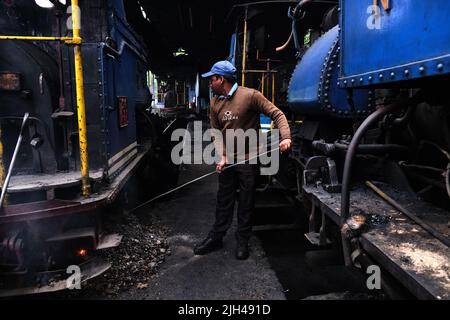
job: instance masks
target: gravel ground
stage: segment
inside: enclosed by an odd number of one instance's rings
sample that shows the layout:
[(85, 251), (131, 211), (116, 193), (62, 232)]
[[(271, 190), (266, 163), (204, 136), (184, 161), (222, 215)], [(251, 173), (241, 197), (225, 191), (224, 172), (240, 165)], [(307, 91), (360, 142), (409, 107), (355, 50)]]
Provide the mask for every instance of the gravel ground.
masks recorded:
[(100, 251), (98, 255), (112, 264), (111, 268), (101, 275), (84, 283), (80, 291), (67, 292), (60, 297), (62, 298), (85, 299), (115, 299), (119, 295), (133, 288), (140, 289), (145, 289), (148, 285), (149, 281), (155, 277), (161, 265), (165, 260), (167, 256), (171, 254), (167, 240), (168, 228), (160, 224), (156, 217), (146, 218), (146, 220), (139, 220), (134, 214), (124, 214), (120, 216), (109, 217), (105, 224), (105, 229), (107, 234), (114, 233), (118, 233), (123, 236), (121, 244), (117, 247), (107, 249)]

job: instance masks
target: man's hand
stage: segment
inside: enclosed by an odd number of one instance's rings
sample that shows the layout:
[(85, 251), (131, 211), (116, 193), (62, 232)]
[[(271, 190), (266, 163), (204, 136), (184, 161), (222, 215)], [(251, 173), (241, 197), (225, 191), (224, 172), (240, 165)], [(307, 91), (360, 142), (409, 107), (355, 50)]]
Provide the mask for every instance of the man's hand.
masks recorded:
[(224, 170), (223, 169), (227, 163), (227, 159), (226, 156), (222, 156), (222, 158), (220, 162), (216, 165), (216, 170), (219, 174), (220, 173)]
[(291, 147), (291, 143), (292, 143), (291, 139), (284, 139), (284, 141), (283, 139), (279, 145), (280, 152), (283, 153), (285, 151), (289, 150)]

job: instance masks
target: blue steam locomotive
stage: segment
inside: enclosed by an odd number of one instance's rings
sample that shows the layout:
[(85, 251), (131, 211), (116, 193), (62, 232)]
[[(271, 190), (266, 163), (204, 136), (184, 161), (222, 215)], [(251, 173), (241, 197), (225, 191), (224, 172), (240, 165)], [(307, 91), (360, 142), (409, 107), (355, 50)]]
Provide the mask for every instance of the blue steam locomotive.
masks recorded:
[[(381, 269), (381, 287), (392, 296), (400, 296), (404, 289), (417, 298), (449, 299), (450, 240), (448, 227), (450, 202), (450, 153), (449, 98), (446, 88), (450, 78), (450, 28), (447, 18), (450, 13), (450, 2), (443, 0), (428, 2), (406, 0), (358, 1), (343, 0), (339, 2), (302, 0), (290, 10), (298, 61), (289, 84), (288, 100), (296, 125), (292, 126), (295, 147), (290, 158), (297, 169), (296, 185), (306, 207), (310, 209), (307, 238), (318, 246), (335, 245), (342, 249), (345, 265), (366, 269), (374, 265)], [(326, 11), (320, 23), (311, 23), (310, 17), (325, 7)]]

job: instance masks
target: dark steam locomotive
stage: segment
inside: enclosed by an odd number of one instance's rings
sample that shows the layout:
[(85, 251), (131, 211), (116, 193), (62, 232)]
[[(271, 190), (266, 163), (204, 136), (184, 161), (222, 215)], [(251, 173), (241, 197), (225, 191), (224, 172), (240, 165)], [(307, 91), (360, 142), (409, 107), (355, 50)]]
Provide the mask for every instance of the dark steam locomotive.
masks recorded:
[[(141, 173), (137, 183), (148, 183), (150, 162), (159, 138), (158, 124), (148, 110), (152, 99), (147, 82), (148, 60), (144, 44), (127, 22), (123, 1), (80, 1), (79, 8), (63, 1), (46, 1), (53, 9), (42, 8), (42, 1), (17, 0), (0, 2), (0, 162), (0, 177), (2, 184), (2, 209), (0, 213), (0, 295), (21, 294), (65, 289), (65, 281), (50, 281), (50, 279), (67, 279), (66, 266), (79, 265), (83, 281), (108, 269), (109, 264), (89, 258), (92, 251), (117, 245), (121, 237), (103, 235), (99, 209), (112, 208), (137, 170)], [(81, 37), (77, 37), (75, 19), (81, 18)], [(85, 112), (80, 109), (80, 92), (84, 94)], [(82, 63), (77, 66), (77, 47), (81, 50)], [(139, 184), (137, 189), (144, 191), (149, 188)], [(81, 67), (81, 80), (76, 77)], [(39, 275), (38, 282), (31, 274)]]

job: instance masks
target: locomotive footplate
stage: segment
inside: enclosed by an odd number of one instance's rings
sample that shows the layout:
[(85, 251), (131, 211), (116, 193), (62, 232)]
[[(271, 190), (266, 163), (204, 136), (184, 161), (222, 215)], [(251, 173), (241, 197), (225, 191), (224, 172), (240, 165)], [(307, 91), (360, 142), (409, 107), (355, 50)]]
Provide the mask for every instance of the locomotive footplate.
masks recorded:
[[(140, 154), (127, 165), (109, 186), (94, 194), (87, 198), (81, 196), (71, 201), (56, 199), (38, 202), (34, 202), (16, 205), (12, 205), (4, 208), (4, 211), (0, 212), (0, 224), (10, 223), (36, 219), (40, 219), (70, 214), (93, 211), (113, 202), (117, 197), (119, 193), (128, 180), (136, 170), (139, 164), (145, 157), (149, 156), (150, 151)], [(81, 182), (79, 178), (78, 184)]]
[[(12, 280), (10, 279), (3, 281), (0, 276), (0, 280), (2, 287), (0, 290), (0, 298), (35, 294), (39, 293), (52, 292), (68, 289), (73, 285), (73, 289), (78, 289), (75, 287), (76, 283), (72, 278), (76, 280), (67, 269), (62, 269), (53, 271), (36, 273), (31, 277), (28, 275), (20, 276), (14, 279), (14, 283), (7, 283)], [(80, 284), (82, 286), (84, 282), (97, 276), (105, 272), (112, 266), (108, 263), (97, 257), (78, 265), (80, 273), (77, 277), (79, 276)], [(17, 286), (17, 283), (21, 283), (23, 286)]]
[[(395, 278), (414, 295), (420, 299), (450, 299), (450, 275), (448, 271), (450, 266), (450, 248), (427, 232), (420, 226), (392, 207), (365, 186), (360, 185), (351, 190), (350, 215), (365, 215), (367, 223), (367, 231), (361, 234), (358, 239), (361, 248), (381, 267)], [(448, 220), (448, 214), (443, 210), (421, 202), (410, 195), (396, 190), (388, 185), (382, 184), (382, 188), (387, 194), (442, 234), (449, 237)], [(309, 185), (303, 187), (304, 194), (310, 201), (336, 224), (340, 225), (340, 213), (341, 195), (327, 192), (320, 186)]]

